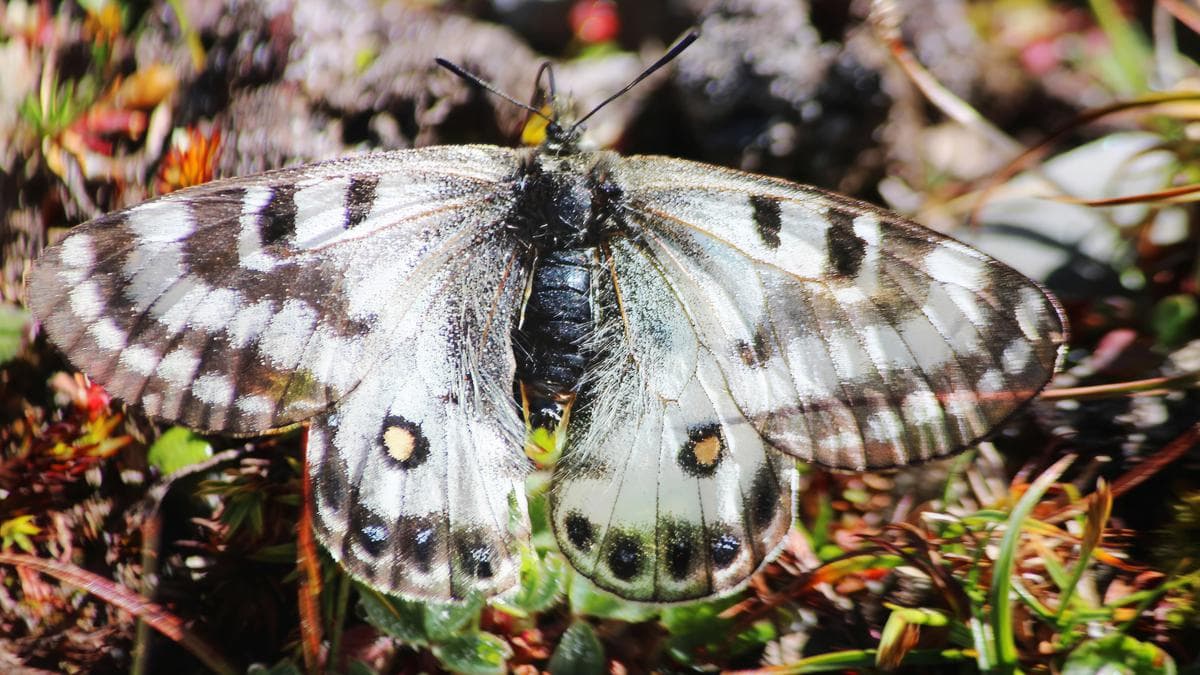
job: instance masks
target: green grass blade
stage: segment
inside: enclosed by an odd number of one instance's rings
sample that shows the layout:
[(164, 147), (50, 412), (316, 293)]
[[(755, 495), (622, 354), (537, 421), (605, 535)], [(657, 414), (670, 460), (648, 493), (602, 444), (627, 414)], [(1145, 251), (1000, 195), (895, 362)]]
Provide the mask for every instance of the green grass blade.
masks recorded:
[(1076, 457), (1068, 455), (1054, 464), (1035, 480), (1018, 502), (1010, 515), (994, 570), (990, 601), (992, 606), (992, 620), (995, 642), (996, 667), (998, 672), (1014, 672), (1017, 666), (1018, 658), (1014, 633), (1011, 597), (1012, 593), (1012, 576), (1016, 563), (1016, 556), (1024, 523), (1045, 492), (1061, 475)]

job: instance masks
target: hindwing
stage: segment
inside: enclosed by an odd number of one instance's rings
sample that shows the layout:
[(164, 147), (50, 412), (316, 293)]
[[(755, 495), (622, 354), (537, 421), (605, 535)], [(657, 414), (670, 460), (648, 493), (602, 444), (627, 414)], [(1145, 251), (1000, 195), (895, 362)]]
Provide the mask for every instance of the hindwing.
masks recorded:
[(633, 238), (615, 238), (604, 251), (606, 272), (597, 286), (600, 326), (591, 349), (598, 357), (572, 419), (564, 455), (554, 472), (551, 497), (552, 520), (559, 544), (576, 569), (599, 586), (632, 600), (673, 603), (736, 590), (777, 549), (791, 522), (795, 470), (793, 459), (772, 450), (736, 402), (719, 362), (672, 289), (681, 280), (669, 279)]
[(524, 269), (519, 250), (491, 237), (466, 254), (442, 266), (426, 286), (402, 291), (413, 295), (410, 314), (389, 337), (390, 350), (354, 390), (330, 411), (315, 418), (309, 435), (308, 463), (315, 504), (315, 527), (321, 541), (351, 574), (385, 591), (426, 599), (461, 599), (473, 592), (494, 595), (517, 584), (519, 554), (528, 532), (523, 479), (528, 468), (519, 450), (524, 429), (513, 399), (511, 384), (516, 366), (510, 339), (524, 289)]

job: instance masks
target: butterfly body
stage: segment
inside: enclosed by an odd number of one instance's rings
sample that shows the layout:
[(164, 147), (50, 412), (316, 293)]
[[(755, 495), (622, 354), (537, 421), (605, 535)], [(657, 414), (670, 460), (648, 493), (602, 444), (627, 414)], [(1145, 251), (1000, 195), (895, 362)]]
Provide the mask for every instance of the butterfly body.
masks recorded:
[(531, 435), (533, 457), (541, 452), (556, 453), (561, 450), (565, 422), (590, 358), (584, 346), (593, 329), (595, 320), (591, 285), (596, 248), (585, 247), (546, 251), (537, 257), (519, 329), (513, 337), (519, 357), (517, 377), (527, 426)]
[(607, 152), (580, 152), (573, 140), (564, 138), (560, 127), (554, 125), (544, 145), (526, 152), (513, 179), (513, 207), (507, 219), (528, 251), (526, 265), (530, 267), (528, 288), (514, 340), (518, 355), (519, 394), (531, 440), (531, 453), (561, 451), (569, 411), (591, 357), (585, 347), (597, 321), (592, 284), (600, 243), (617, 232), (619, 189), (607, 180), (608, 168), (617, 155)]
[(56, 345), (111, 392), (156, 416), (208, 431), (246, 434), (309, 419), (308, 458), (318, 539), (354, 576), (382, 590), (437, 601), (513, 588), (529, 530), (522, 476), (531, 468), (522, 447), (562, 454), (551, 476), (550, 517), (560, 548), (575, 569), (601, 587), (632, 600), (671, 603), (735, 590), (778, 549), (791, 523), (795, 458), (841, 469), (887, 468), (944, 457), (971, 446), (1005, 421), (1047, 384), (1066, 340), (1060, 308), (1037, 284), (975, 250), (869, 204), (790, 182), (678, 159), (582, 151), (575, 130), (553, 131), (540, 149), (442, 145), (324, 162), (190, 188), (86, 223), (44, 253), (30, 279), (30, 304)]

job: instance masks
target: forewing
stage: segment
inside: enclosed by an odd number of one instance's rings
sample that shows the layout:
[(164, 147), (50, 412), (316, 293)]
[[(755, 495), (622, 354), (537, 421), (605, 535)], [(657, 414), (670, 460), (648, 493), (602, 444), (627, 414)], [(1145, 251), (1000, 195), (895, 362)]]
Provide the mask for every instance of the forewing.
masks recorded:
[(881, 209), (813, 188), (675, 159), (636, 156), (622, 163), (613, 178), (626, 187), (626, 217), (641, 249), (659, 268), (705, 349), (713, 355), (732, 399), (757, 433), (770, 445), (803, 460), (834, 468), (862, 470), (892, 467), (949, 456), (980, 441), (1040, 391), (1051, 378), (1062, 352), (1066, 334), (1059, 306), (1040, 286), (984, 254)]
[(554, 473), (551, 495), (552, 523), (561, 548), (576, 569), (601, 587), (629, 599), (659, 603), (681, 601), (728, 592), (738, 588), (779, 546), (791, 522), (794, 469), (792, 458), (772, 452), (732, 396), (716, 357), (703, 343), (661, 268), (631, 239), (617, 239), (602, 253), (604, 274), (597, 284), (600, 329), (590, 345), (597, 358), (572, 418), (565, 452)]
[(510, 191), (506, 183), (515, 169), (515, 152), (502, 148), (457, 146), (395, 152), (340, 160), (206, 184), (98, 218), (73, 229), (62, 242), (46, 250), (31, 273), (29, 303), (51, 338), (72, 362), (121, 399), (141, 405), (149, 414), (208, 431), (254, 433), (310, 417), (350, 392), (396, 345), (392, 336), (410, 315), (411, 295), (402, 290), (429, 284), (441, 266), (476, 245), (476, 238), (502, 228)]
[(382, 590), (424, 600), (456, 600), (475, 592), (491, 596), (513, 586), (518, 578), (520, 545), (528, 539), (522, 478), (527, 467), (519, 450), (524, 430), (511, 392), (515, 368), (511, 337), (524, 289), (525, 265), (516, 246), (500, 237), (484, 242), (441, 268), (423, 287), (412, 289), (411, 310), (390, 337), (391, 351), (331, 412), (318, 416), (310, 429), (307, 456), (315, 503), (315, 529), (321, 541), (352, 575)]

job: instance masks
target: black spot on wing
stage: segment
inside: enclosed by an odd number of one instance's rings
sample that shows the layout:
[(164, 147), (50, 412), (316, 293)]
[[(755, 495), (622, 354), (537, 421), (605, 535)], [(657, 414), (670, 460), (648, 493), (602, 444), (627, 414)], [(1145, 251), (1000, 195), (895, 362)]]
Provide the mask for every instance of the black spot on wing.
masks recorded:
[(747, 368), (760, 368), (765, 367), (772, 356), (772, 344), (767, 333), (767, 328), (762, 325), (757, 325), (752, 342), (745, 340), (738, 340), (735, 344), (735, 353)]
[(781, 493), (774, 474), (768, 464), (763, 464), (756, 473), (749, 496), (749, 510), (750, 522), (756, 529), (761, 530), (770, 525), (780, 510)]
[(367, 554), (374, 558), (380, 557), (386, 549), (391, 534), (390, 529), (383, 518), (363, 506), (356, 504), (353, 508), (350, 520), (351, 533), (355, 540)]
[(295, 234), (297, 209), (294, 198), (297, 191), (297, 185), (285, 183), (273, 186), (271, 190), (271, 195), (267, 202), (259, 212), (260, 221), (261, 240), (264, 245), (275, 244)]
[(729, 566), (736, 558), (741, 547), (738, 538), (730, 532), (716, 532), (712, 537), (709, 547), (712, 561), (715, 568), (722, 569)]
[(608, 565), (615, 577), (623, 581), (629, 581), (640, 574), (646, 561), (642, 545), (637, 536), (624, 532), (616, 531), (611, 534), (608, 543), (608, 552), (607, 559)]
[(356, 226), (366, 219), (370, 212), (375, 200), (376, 190), (380, 180), (378, 175), (358, 175), (351, 177), (348, 189), (346, 193), (344, 206), (346, 215), (345, 229), (350, 229)]
[(830, 209), (827, 213), (830, 225), (826, 232), (826, 241), (831, 269), (839, 276), (852, 277), (856, 275), (861, 267), (865, 253), (866, 243), (854, 232), (851, 215)]
[(671, 578), (677, 581), (686, 579), (691, 573), (700, 559), (696, 554), (698, 534), (697, 528), (688, 524), (667, 522), (664, 526), (662, 548), (665, 559), (666, 571)]
[(347, 479), (345, 475), (338, 467), (338, 463), (326, 460), (318, 468), (318, 473), (314, 487), (323, 507), (334, 513), (341, 513), (346, 505), (346, 499), (349, 492)]
[(495, 573), (495, 565), (496, 553), (490, 545), (485, 542), (481, 534), (475, 531), (466, 530), (455, 532), (452, 537), (459, 564), (463, 571), (468, 575), (475, 578), (484, 579), (491, 578)]
[(437, 555), (437, 550), (440, 538), (438, 524), (433, 518), (426, 516), (404, 516), (399, 521), (397, 527), (398, 552), (404, 562), (414, 565), (423, 573), (429, 572)]
[(380, 445), (394, 465), (402, 469), (410, 470), (422, 465), (429, 457), (430, 445), (427, 437), (423, 434), (420, 424), (397, 415), (390, 415), (383, 422), (379, 439)]
[(779, 234), (781, 230), (781, 208), (778, 200), (760, 195), (752, 195), (749, 199), (753, 212), (753, 218), (756, 228), (761, 240), (768, 248), (776, 249), (781, 245)]
[(577, 511), (572, 511), (565, 517), (565, 523), (567, 538), (573, 546), (582, 552), (588, 552), (595, 540), (595, 527), (587, 518)]

